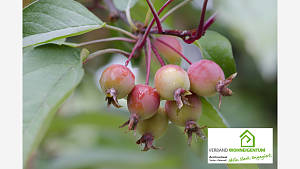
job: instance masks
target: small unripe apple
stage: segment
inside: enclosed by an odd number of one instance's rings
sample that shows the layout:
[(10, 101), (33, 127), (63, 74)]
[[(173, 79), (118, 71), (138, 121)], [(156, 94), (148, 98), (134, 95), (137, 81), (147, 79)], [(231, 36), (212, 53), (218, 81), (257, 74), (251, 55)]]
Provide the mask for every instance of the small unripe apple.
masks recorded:
[(187, 98), (189, 104), (182, 105), (184, 106), (180, 109), (178, 109), (178, 108), (175, 101), (167, 101), (165, 105), (165, 110), (167, 113), (169, 120), (176, 125), (185, 127), (185, 130), (184, 130), (188, 137), (188, 143), (190, 146), (192, 139), (192, 134), (194, 133), (198, 136), (203, 139), (205, 139), (205, 137), (202, 131), (204, 127), (200, 127), (197, 125), (197, 121), (199, 120), (202, 113), (202, 106), (200, 98), (195, 94), (190, 95), (186, 96), (186, 100)]
[(182, 47), (179, 41), (176, 37), (167, 35), (163, 35), (159, 37), (158, 38), (153, 40), (153, 44), (160, 54), (166, 59), (169, 64), (174, 64), (179, 65), (181, 62), (181, 56), (173, 50), (163, 44), (156, 39), (158, 39), (162, 41), (167, 43), (179, 51), (182, 52)]
[(187, 121), (197, 121), (199, 120), (202, 113), (202, 109), (201, 102), (200, 98), (195, 94), (194, 94), (186, 96), (186, 97), (188, 100), (189, 105), (186, 104), (185, 103), (181, 109), (178, 109), (177, 105), (175, 101), (167, 101), (165, 104), (165, 109), (167, 113), (169, 120), (173, 123), (180, 126), (185, 126)]
[(157, 149), (159, 149), (157, 147), (153, 146), (152, 142), (153, 144), (154, 139), (158, 139), (159, 138), (166, 132), (168, 125), (168, 118), (163, 108), (159, 108), (158, 112), (153, 116), (150, 118), (139, 122), (137, 126), (137, 128), (138, 132), (143, 136), (135, 143), (140, 144), (145, 143), (144, 151), (146, 151), (150, 149), (150, 148)]
[(189, 90), (190, 88), (190, 83), (188, 75), (186, 71), (179, 66), (177, 65), (166, 65), (162, 67), (156, 72), (154, 79), (154, 83), (155, 87), (160, 95), (162, 99), (169, 100), (174, 100), (178, 103), (178, 107), (182, 107), (183, 103), (182, 102), (184, 96), (190, 94)]
[(232, 95), (232, 91), (228, 88), (227, 87), (237, 75), (237, 73), (235, 73), (230, 76), (226, 79), (225, 78), (224, 73), (220, 66), (214, 62), (210, 60), (203, 59), (191, 65), (188, 70), (188, 74), (190, 81), (191, 87), (191, 91), (195, 93), (200, 96), (212, 96), (216, 94), (218, 91), (219, 95), (219, 109), (221, 105), (221, 97), (224, 96), (230, 96)]
[(101, 75), (99, 82), (102, 89), (105, 92), (106, 96), (106, 100), (108, 100), (108, 104), (112, 104), (117, 107), (119, 108), (120, 106), (118, 103), (117, 99), (125, 98), (131, 91), (133, 88), (135, 84), (135, 77), (133, 73), (125, 66), (118, 64), (114, 64), (105, 69)]
[(159, 107), (160, 103), (160, 97), (156, 90), (150, 86), (142, 84), (137, 84), (132, 90), (127, 99), (127, 106), (130, 113), (130, 118), (122, 127), (128, 124), (129, 128), (129, 130), (135, 130), (136, 126), (137, 125), (139, 121), (151, 118), (157, 111)]
[(188, 70), (188, 73), (191, 85), (191, 91), (195, 92), (197, 95), (202, 96), (211, 96), (216, 94), (217, 90), (216, 91), (216, 86), (219, 81), (221, 81), (225, 80), (225, 77), (223, 71), (219, 65), (212, 61), (203, 59), (191, 65)]

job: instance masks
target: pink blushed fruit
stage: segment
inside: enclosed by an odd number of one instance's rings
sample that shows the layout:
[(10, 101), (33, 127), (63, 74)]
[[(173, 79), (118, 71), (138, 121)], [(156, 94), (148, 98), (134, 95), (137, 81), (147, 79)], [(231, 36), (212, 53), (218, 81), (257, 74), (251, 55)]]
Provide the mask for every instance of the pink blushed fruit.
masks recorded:
[(133, 73), (126, 67), (122, 65), (118, 64), (114, 64), (105, 69), (101, 75), (99, 82), (102, 89), (105, 92), (106, 96), (106, 100), (108, 101), (108, 105), (112, 104), (116, 107), (121, 107), (119, 104), (117, 99), (120, 99), (125, 97), (130, 93), (133, 88), (135, 84), (135, 77)]
[(190, 81), (191, 87), (191, 91), (195, 93), (200, 96), (212, 96), (216, 94), (217, 92), (220, 94), (219, 101), (219, 107), (220, 109), (221, 101), (221, 96), (230, 96), (232, 95), (232, 91), (228, 88), (227, 87), (237, 75), (237, 73), (232, 74), (231, 76), (226, 79), (225, 78), (224, 73), (220, 66), (214, 62), (210, 60), (203, 59), (191, 65), (188, 70), (188, 74)]
[(152, 117), (157, 111), (159, 107), (160, 103), (160, 97), (156, 90), (150, 86), (142, 84), (137, 84), (132, 90), (127, 99), (127, 106), (130, 113), (130, 119), (121, 126), (122, 127), (123, 127), (128, 124), (129, 130), (135, 130), (138, 121), (148, 119)]
[[(181, 56), (173, 50), (166, 46), (157, 40), (155, 38), (153, 41), (153, 44), (160, 54), (166, 59), (169, 64), (174, 64), (179, 65), (181, 62)], [(179, 51), (182, 52), (182, 47), (178, 39), (175, 37), (173, 36), (163, 35), (157, 38), (158, 39), (162, 41), (167, 43), (172, 46)]]
[(216, 84), (220, 81), (224, 80), (225, 79), (223, 71), (219, 65), (214, 62), (210, 60), (206, 60), (204, 59), (192, 64), (188, 69), (188, 73), (191, 85), (191, 90), (200, 96), (211, 96), (215, 94), (216, 94), (217, 90), (216, 89)]

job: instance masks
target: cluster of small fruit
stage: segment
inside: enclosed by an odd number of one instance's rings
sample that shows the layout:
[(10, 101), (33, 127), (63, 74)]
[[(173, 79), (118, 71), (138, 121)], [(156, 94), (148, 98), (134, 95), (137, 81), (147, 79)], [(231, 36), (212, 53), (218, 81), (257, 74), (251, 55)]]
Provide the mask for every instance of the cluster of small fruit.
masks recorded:
[[(135, 76), (125, 65), (115, 64), (110, 66), (104, 70), (100, 78), (99, 82), (103, 91), (105, 92), (108, 105), (112, 104), (117, 108), (121, 107), (118, 102), (118, 99), (127, 97), (127, 106), (130, 113), (129, 120), (119, 127), (128, 126), (129, 130), (137, 130), (143, 136), (135, 143), (140, 144), (145, 144), (144, 151), (151, 149), (149, 148), (158, 149), (153, 144), (153, 140), (162, 136), (165, 132), (168, 126), (169, 121), (176, 125), (185, 127), (185, 132), (188, 136), (188, 144), (191, 144), (192, 134), (194, 133), (201, 138), (206, 138), (202, 130), (205, 127), (200, 127), (196, 124), (202, 113), (201, 101), (200, 96), (212, 96), (218, 92), (220, 96), (228, 96), (232, 94), (231, 90), (227, 88), (236, 74), (233, 75), (226, 79), (222, 70), (219, 65), (212, 61), (204, 59), (191, 64), (187, 71), (175, 64), (171, 64), (165, 65), (156, 71), (154, 79), (154, 88), (146, 84), (135, 84)], [(155, 44), (158, 50), (165, 58), (169, 63), (173, 61), (177, 62), (180, 56), (176, 56), (176, 53), (172, 53), (172, 50), (168, 51), (159, 44)], [(172, 44), (175, 40), (175, 44), (180, 45), (176, 38), (168, 36), (168, 43)], [(166, 100), (164, 108), (160, 107), (160, 100)], [(175, 47), (181, 50), (181, 46)], [(165, 40), (166, 37), (159, 37), (161, 38)]]

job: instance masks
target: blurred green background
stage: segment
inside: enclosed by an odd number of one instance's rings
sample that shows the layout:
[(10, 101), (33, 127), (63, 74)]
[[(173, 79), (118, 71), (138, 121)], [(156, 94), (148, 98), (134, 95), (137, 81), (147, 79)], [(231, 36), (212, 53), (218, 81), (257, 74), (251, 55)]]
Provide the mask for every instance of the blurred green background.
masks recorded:
[[(125, 100), (121, 100), (121, 104), (125, 106), (120, 109), (107, 108), (103, 94), (99, 89), (98, 80), (103, 69), (112, 63), (124, 63), (124, 56), (107, 54), (96, 58), (84, 65), (86, 74), (81, 83), (72, 95), (59, 110), (39, 148), (32, 156), (26, 168), (33, 169), (130, 169), (150, 169), (154, 168), (169, 169), (194, 169), (227, 168), (227, 165), (207, 165), (207, 141), (201, 141), (193, 142), (193, 147), (188, 147), (186, 143), (186, 137), (183, 133), (183, 129), (170, 125), (165, 136), (155, 142), (156, 145), (165, 149), (157, 151), (140, 152), (142, 148), (134, 143), (140, 137), (124, 129), (120, 129), (117, 127), (129, 118)], [(277, 0), (245, 0), (241, 1), (233, 0), (209, 0), (207, 17), (217, 10), (217, 19), (210, 29), (219, 32), (231, 41), (238, 72), (238, 77), (233, 81), (231, 88), (234, 92), (233, 96), (223, 98), (221, 112), (231, 127), (271, 127), (274, 131), (274, 165), (258, 165), (263, 169), (272, 169), (277, 168), (277, 48)], [(177, 11), (166, 20), (164, 27), (183, 29), (191, 29), (197, 26), (200, 16), (202, 0), (195, 0)], [(116, 33), (101, 29), (79, 36), (67, 40), (74, 42), (81, 42), (119, 35)], [(92, 52), (109, 47), (123, 49), (129, 52), (132, 46), (121, 42), (108, 42), (86, 47)], [(136, 83), (144, 83), (145, 77), (145, 71), (143, 59), (139, 59), (130, 65), (137, 78)], [(144, 21), (146, 11), (144, 1), (140, 0), (136, 6), (132, 8), (131, 13), (134, 20)], [(193, 61), (202, 59), (196, 46), (183, 44), (184, 48), (184, 54)], [(107, 10), (98, 8), (91, 11), (104, 21), (109, 23)], [(83, 4), (88, 7), (93, 4), (93, 0), (79, 0)], [(129, 29), (122, 21), (117, 21), (114, 25)], [(165, 1), (153, 0), (157, 8)], [(217, 106), (217, 97), (212, 97), (211, 101)], [(182, 60), (182, 67), (187, 68), (187, 64)], [(177, 4), (182, 1), (175, 0), (173, 5)]]

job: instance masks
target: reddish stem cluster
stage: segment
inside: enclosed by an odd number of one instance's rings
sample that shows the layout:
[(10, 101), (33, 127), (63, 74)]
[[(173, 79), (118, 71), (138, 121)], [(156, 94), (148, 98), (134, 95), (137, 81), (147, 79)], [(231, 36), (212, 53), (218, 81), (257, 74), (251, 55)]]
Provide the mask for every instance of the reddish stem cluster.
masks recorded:
[[(212, 15), (205, 23), (205, 13), (208, 0), (204, 0), (203, 7), (201, 13), (200, 22), (197, 29), (191, 30), (163, 30), (159, 16), (163, 11), (173, 0), (169, 0), (156, 12), (151, 0), (146, 1), (154, 17), (148, 26), (137, 25), (138, 30), (134, 32), (135, 35), (125, 30), (121, 31), (134, 39), (134, 46), (124, 65), (113, 65), (105, 69), (102, 74), (99, 82), (103, 91), (105, 92), (108, 104), (112, 104), (117, 108), (121, 107), (118, 103), (118, 99), (127, 98), (127, 107), (130, 113), (129, 120), (124, 123), (121, 127), (128, 126), (129, 130), (138, 130), (142, 136), (136, 143), (145, 145), (144, 152), (151, 148), (158, 149), (152, 145), (153, 141), (163, 135), (167, 128), (169, 119), (175, 125), (186, 127), (184, 131), (188, 136), (188, 144), (191, 144), (193, 132), (204, 140), (205, 137), (202, 130), (206, 127), (200, 127), (196, 124), (202, 114), (201, 101), (200, 96), (212, 96), (218, 92), (220, 96), (230, 96), (232, 93), (228, 86), (236, 76), (236, 73), (225, 80), (224, 73), (219, 65), (212, 61), (203, 59), (193, 64), (188, 58), (183, 55), (180, 43), (173, 37), (164, 35), (171, 35), (182, 38), (184, 42), (190, 44), (202, 37), (210, 25), (215, 21), (216, 15)], [(135, 77), (127, 67), (134, 55), (136, 50), (144, 49), (146, 66), (146, 77), (145, 84), (139, 84), (135, 85)], [(162, 67), (156, 71), (154, 79), (154, 88), (149, 85), (152, 51)], [(182, 58), (191, 65), (187, 72), (179, 66)], [(160, 100), (166, 100), (164, 109), (160, 108)], [(157, 38), (153, 38), (152, 34), (163, 34)], [(165, 58), (167, 63), (172, 63), (167, 66), (161, 55)], [(116, 40), (130, 41), (127, 39), (117, 38)], [(155, 21), (158, 27), (152, 29)], [(108, 51), (100, 51), (104, 53)], [(115, 30), (119, 28), (112, 28)]]
[[(215, 20), (216, 15), (211, 16), (205, 23), (205, 16), (206, 8), (208, 0), (204, 0), (203, 5), (203, 7), (201, 13), (200, 22), (198, 27), (197, 30), (184, 31), (178, 30), (163, 30), (159, 17), (159, 16), (163, 11), (173, 0), (169, 0), (160, 8), (158, 12), (155, 10), (151, 1), (152, 0), (148, 0), (146, 1), (154, 17), (153, 18), (149, 25), (147, 26), (146, 30), (142, 30), (143, 34), (138, 34), (138, 39), (135, 44), (128, 58), (125, 63), (125, 66), (129, 66), (128, 65), (133, 56), (136, 51), (137, 50), (143, 47), (145, 51), (146, 59), (147, 74), (146, 79), (146, 84), (150, 83), (149, 82), (150, 71), (151, 53), (152, 50), (158, 60), (162, 66), (166, 64), (164, 62), (163, 60), (160, 56), (156, 49), (151, 43), (150, 39), (149, 34), (160, 34), (171, 35), (176, 36), (182, 38), (185, 42), (189, 44), (192, 43), (200, 38), (201, 38), (204, 33), (208, 28)], [(161, 40), (157, 39), (162, 44), (176, 52), (178, 54), (185, 60), (190, 64), (192, 64), (192, 62), (187, 59), (182, 53), (172, 46), (165, 42)], [(153, 29), (152, 29), (155, 21), (157, 25), (157, 27)], [(144, 47), (144, 46), (146, 42), (146, 47)]]

